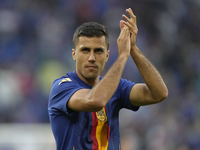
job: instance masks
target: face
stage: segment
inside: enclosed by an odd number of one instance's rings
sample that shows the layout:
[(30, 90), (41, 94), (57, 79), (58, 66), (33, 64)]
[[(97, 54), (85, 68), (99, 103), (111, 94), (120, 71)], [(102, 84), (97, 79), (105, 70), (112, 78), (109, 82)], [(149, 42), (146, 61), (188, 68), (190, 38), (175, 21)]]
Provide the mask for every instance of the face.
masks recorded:
[(109, 50), (108, 52), (106, 42), (104, 36), (100, 37), (92, 37), (80, 36), (77, 43), (75, 49), (72, 50), (72, 56), (73, 58), (76, 62), (76, 70), (77, 74), (80, 78), (86, 82), (90, 80), (98, 80), (98, 78), (102, 70), (104, 69), (105, 63), (108, 59), (109, 55)]

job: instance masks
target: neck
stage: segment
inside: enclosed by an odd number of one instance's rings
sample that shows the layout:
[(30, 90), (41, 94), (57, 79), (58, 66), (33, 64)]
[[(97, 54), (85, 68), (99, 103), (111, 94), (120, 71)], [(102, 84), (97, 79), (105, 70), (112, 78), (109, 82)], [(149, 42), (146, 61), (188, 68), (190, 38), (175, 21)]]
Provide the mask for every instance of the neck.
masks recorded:
[(82, 75), (82, 74), (77, 71), (76, 72), (79, 78), (87, 84), (91, 86), (92, 86), (96, 85), (99, 81), (99, 75), (95, 78), (87, 78)]

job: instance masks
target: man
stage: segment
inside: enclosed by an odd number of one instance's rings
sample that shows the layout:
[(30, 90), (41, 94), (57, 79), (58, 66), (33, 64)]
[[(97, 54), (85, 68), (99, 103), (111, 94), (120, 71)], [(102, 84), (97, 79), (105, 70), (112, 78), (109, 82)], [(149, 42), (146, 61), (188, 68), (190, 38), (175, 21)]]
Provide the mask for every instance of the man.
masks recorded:
[[(124, 15), (123, 18), (127, 21), (120, 21), (121, 32), (117, 40), (118, 48), (118, 57), (105, 76), (103, 78), (99, 76), (105, 64), (109, 57), (109, 43), (107, 30), (104, 26), (93, 22), (83, 24), (76, 30), (73, 39), (74, 48), (72, 51), (72, 56), (76, 63), (76, 71), (69, 73), (65, 76), (55, 80), (52, 86), (50, 95), (48, 108), (50, 120), (57, 147), (57, 150), (120, 150), (119, 121), (119, 110), (122, 108), (126, 108), (135, 111), (139, 110), (139, 106), (157, 103), (165, 99), (168, 95), (168, 90), (161, 76), (155, 68), (140, 51), (136, 45), (137, 27), (136, 22), (136, 18), (131, 9), (130, 8), (125, 11), (129, 14), (130, 18)], [(142, 76), (145, 82), (146, 83), (134, 83), (121, 78), (127, 60), (130, 54)]]

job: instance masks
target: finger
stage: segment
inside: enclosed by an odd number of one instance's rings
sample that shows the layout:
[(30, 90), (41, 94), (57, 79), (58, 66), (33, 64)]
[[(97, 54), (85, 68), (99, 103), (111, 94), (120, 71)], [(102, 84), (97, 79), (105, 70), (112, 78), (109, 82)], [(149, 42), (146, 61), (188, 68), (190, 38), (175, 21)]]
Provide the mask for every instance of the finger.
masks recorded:
[(132, 20), (136, 23), (136, 17), (131, 9), (131, 8), (127, 9), (126, 10), (126, 11), (129, 15)]
[(130, 33), (129, 27), (128, 27), (125, 25), (121, 31), (120, 35), (118, 36), (124, 38), (126, 37), (129, 37)]
[(135, 21), (133, 21), (135, 20), (131, 18), (130, 20), (126, 15), (123, 14), (122, 17), (130, 24), (134, 26), (136, 26), (136, 18)]
[(127, 9), (126, 8), (126, 12), (130, 15), (130, 19), (125, 15), (123, 13), (122, 17), (131, 25), (135, 28), (137, 29), (136, 16), (134, 15), (132, 10), (131, 9), (131, 8)]
[(124, 22), (124, 24), (126, 24), (130, 29), (134, 28), (137, 29), (137, 24), (131, 21), (127, 16), (123, 15), (123, 18), (128, 22)]
[(130, 24), (136, 27), (137, 27), (136, 23), (137, 25), (136, 21), (136, 17), (133, 13), (131, 9), (131, 8), (127, 9), (126, 8), (126, 12), (129, 14), (130, 18), (130, 20), (126, 15), (122, 15), (123, 18)]
[(129, 27), (128, 27), (126, 24), (124, 28), (126, 28), (126, 33), (125, 34), (127, 35), (124, 35), (128, 38), (130, 38), (130, 34), (131, 36), (133, 31), (131, 31)]
[(129, 14), (131, 14), (131, 16), (135, 16), (131, 8), (127, 9), (126, 8), (126, 12)]
[(125, 21), (121, 20), (120, 23), (120, 29), (122, 30), (125, 26)]
[(135, 27), (136, 25), (137, 24), (133, 21), (131, 20), (133, 19), (129, 19), (126, 15), (121, 16), (131, 25)]
[(128, 23), (129, 22), (125, 22), (125, 24), (129, 29), (131, 33), (137, 34), (138, 31), (137, 26), (133, 26)]
[(129, 36), (130, 32), (130, 31), (129, 27), (125, 25), (124, 29), (125, 31), (125, 35), (128, 36)]
[(124, 26), (122, 30), (122, 34), (124, 34), (125, 35), (129, 29), (129, 27), (125, 25)]
[(127, 22), (131, 23), (131, 21), (127, 16), (123, 14), (122, 16)]
[(125, 29), (125, 25), (121, 30), (119, 37), (123, 36), (124, 33), (126, 28)]

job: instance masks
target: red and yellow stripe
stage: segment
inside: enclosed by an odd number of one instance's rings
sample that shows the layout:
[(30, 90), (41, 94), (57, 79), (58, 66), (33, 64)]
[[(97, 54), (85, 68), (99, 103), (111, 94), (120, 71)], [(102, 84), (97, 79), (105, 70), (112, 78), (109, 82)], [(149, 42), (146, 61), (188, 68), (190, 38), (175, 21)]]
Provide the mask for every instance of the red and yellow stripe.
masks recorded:
[(95, 150), (107, 150), (108, 146), (109, 137), (110, 133), (110, 128), (107, 122), (106, 107), (104, 107), (101, 111), (97, 112), (92, 112), (92, 122), (91, 139), (93, 140), (92, 149)]

